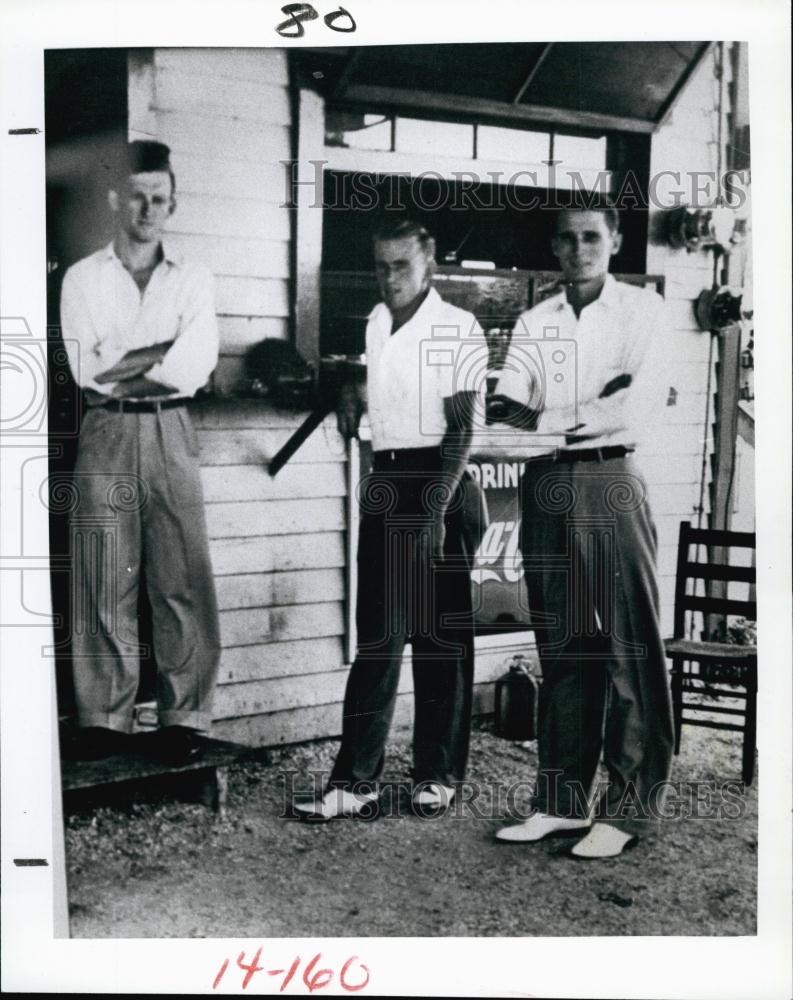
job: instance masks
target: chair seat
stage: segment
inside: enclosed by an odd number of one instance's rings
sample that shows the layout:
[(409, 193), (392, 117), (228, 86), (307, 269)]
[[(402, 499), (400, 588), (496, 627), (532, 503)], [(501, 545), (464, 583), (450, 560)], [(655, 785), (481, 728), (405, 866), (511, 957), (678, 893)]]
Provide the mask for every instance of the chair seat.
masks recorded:
[(689, 659), (699, 661), (748, 661), (756, 658), (757, 652), (755, 645), (737, 645), (728, 643), (710, 642), (703, 642), (681, 638), (671, 638), (664, 641), (667, 656)]

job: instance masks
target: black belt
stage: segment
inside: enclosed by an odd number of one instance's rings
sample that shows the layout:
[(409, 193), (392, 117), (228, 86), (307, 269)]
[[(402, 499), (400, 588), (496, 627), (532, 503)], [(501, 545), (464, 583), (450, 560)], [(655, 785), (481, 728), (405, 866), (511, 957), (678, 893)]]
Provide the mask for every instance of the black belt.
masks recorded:
[(441, 450), (439, 446), (432, 447), (378, 450), (373, 453), (373, 468), (378, 471), (403, 468), (413, 469), (417, 471), (426, 470), (432, 471), (440, 468)]
[(596, 461), (603, 461), (624, 456), (632, 453), (635, 449), (622, 446), (609, 446), (605, 447), (580, 449), (561, 449), (551, 454), (539, 456), (533, 459), (528, 459), (528, 462), (537, 462), (544, 461), (548, 462), (565, 463)]
[(185, 397), (164, 399), (164, 401), (123, 399), (111, 399), (106, 402), (95, 404), (99, 407), (116, 412), (151, 413), (186, 405), (188, 401)]

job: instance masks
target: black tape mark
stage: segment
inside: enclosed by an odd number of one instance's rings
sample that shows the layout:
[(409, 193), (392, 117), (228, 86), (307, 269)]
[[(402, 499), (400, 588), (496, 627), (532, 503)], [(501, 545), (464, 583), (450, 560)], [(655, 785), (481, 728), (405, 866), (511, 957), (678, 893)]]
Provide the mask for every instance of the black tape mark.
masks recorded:
[(42, 866), (46, 867), (50, 864), (46, 859), (34, 858), (16, 858), (14, 861), (14, 865), (18, 867), (37, 867)]
[(18, 129), (9, 129), (8, 134), (11, 135), (21, 135), (36, 134), (40, 134), (41, 129), (37, 128), (20, 128)]

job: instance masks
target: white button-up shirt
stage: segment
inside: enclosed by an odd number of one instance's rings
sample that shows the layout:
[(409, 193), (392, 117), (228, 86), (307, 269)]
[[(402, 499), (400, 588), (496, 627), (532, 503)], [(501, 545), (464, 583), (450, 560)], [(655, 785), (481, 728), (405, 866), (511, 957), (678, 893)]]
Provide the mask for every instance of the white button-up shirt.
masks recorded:
[(212, 276), (206, 269), (192, 265), (163, 248), (163, 258), (155, 268), (143, 293), (120, 261), (112, 244), (79, 261), (67, 270), (63, 282), (61, 298), (61, 324), (64, 342), (75, 381), (84, 388), (105, 395), (111, 393), (115, 383), (98, 384), (94, 378), (115, 365), (129, 351), (175, 340), (165, 356), (145, 374), (149, 378), (176, 388), (175, 396), (191, 396), (204, 385), (217, 364), (219, 339), (214, 305)]
[[(536, 431), (532, 436), (531, 454), (541, 454), (558, 448), (591, 448), (618, 445), (634, 448), (659, 412), (668, 392), (661, 338), (663, 330), (663, 299), (654, 290), (619, 282), (608, 274), (599, 298), (583, 308), (578, 319), (562, 291), (519, 316), (495, 392), (541, 412)], [(630, 385), (601, 398), (607, 384), (619, 376), (630, 376)]]
[(482, 330), (474, 315), (443, 300), (435, 289), (431, 289), (415, 315), (392, 335), (392, 316), (385, 303), (379, 303), (369, 315), (366, 334), (368, 412), (374, 451), (440, 446), (447, 429), (444, 400), (462, 391), (484, 393), (487, 370), (487, 347)]

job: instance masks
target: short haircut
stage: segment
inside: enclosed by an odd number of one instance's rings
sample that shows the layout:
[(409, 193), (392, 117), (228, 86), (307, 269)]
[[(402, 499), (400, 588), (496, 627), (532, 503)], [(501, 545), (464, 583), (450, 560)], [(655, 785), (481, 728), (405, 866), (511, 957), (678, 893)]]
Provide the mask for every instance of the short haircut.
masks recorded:
[(416, 237), (424, 251), (429, 251), (434, 238), (421, 223), (414, 219), (401, 215), (383, 215), (376, 224), (372, 234), (373, 242), (378, 242)]
[(170, 150), (168, 146), (160, 142), (149, 140), (136, 140), (127, 144), (120, 157), (113, 181), (114, 187), (122, 186), (130, 175), (139, 173), (158, 172), (168, 172), (171, 182), (172, 195), (175, 191), (175, 176), (170, 161)]
[(588, 192), (576, 191), (575, 195), (569, 205), (562, 207), (557, 214), (557, 227), (560, 216), (567, 212), (576, 212), (591, 211), (603, 214), (605, 223), (612, 234), (619, 232), (620, 226), (619, 210), (608, 197), (598, 192)]

